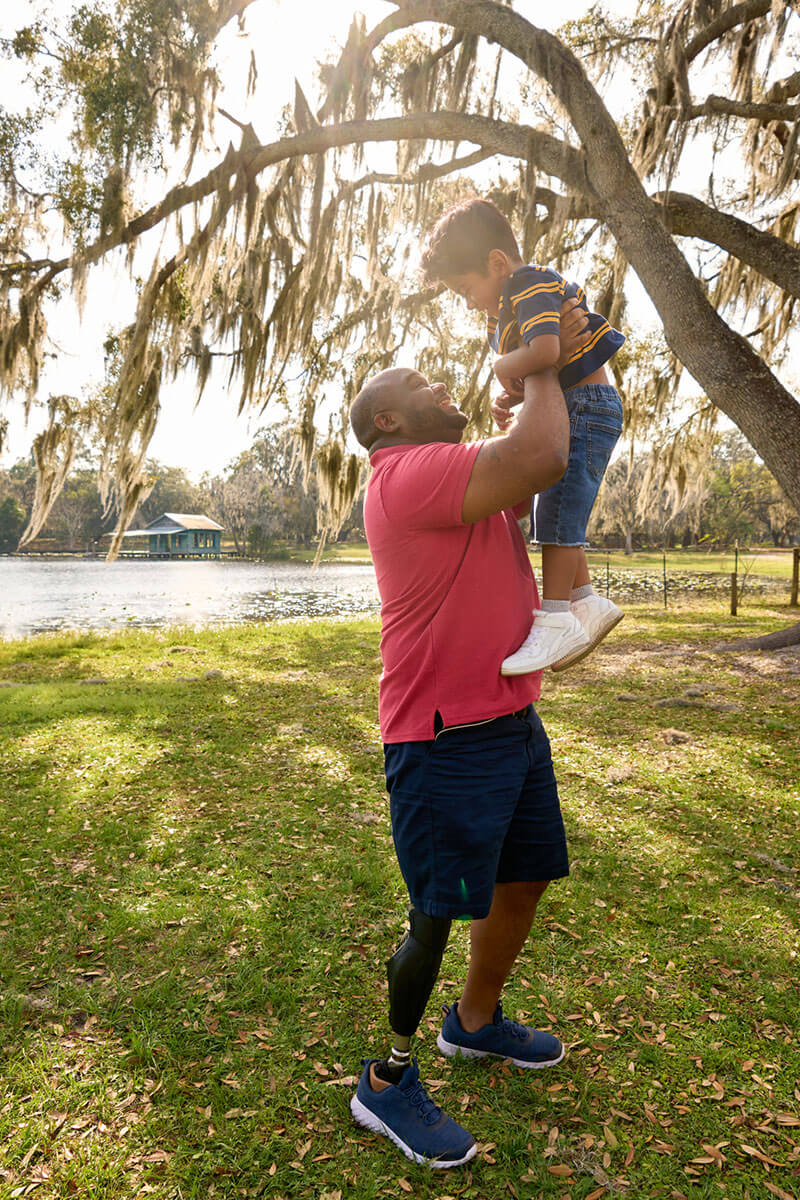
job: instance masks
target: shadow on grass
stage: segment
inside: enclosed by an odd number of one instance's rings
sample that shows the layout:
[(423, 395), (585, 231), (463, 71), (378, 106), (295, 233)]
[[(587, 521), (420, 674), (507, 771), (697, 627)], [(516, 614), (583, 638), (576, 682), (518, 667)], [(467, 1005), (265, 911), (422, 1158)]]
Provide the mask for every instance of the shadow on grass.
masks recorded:
[[(358, 1154), (369, 1138), (352, 1130), (346, 1105), (362, 1051), (381, 1052), (387, 1031), (382, 961), (396, 941), (406, 905), (391, 846), (375, 717), (374, 631), (338, 624), (296, 628), (259, 645), (251, 632), (191, 641), (226, 677), (193, 683), (132, 677), (95, 686), (45, 682), (3, 693), (4, 862), (6, 1014), (12, 1157), (18, 1171), (41, 1111), (91, 1112), (118, 1137), (114, 1147), (86, 1162), (83, 1184), (133, 1196), (145, 1175), (162, 1197), (177, 1185), (194, 1194), (315, 1195), (349, 1186), (349, 1196), (374, 1196), (397, 1181), (394, 1151)], [(564, 765), (564, 803), (576, 865), (572, 878), (547, 893), (542, 922), (508, 989), (513, 1003), (542, 1017), (543, 996), (563, 1030), (575, 1032), (573, 1067), (563, 1095), (534, 1080), (536, 1105), (552, 1124), (579, 1119), (599, 1134), (611, 1104), (630, 1106), (631, 1095), (620, 1090), (633, 1057), (666, 1088), (669, 1103), (698, 1074), (689, 1057), (699, 1051), (722, 1072), (741, 1043), (776, 1058), (779, 1025), (797, 1009), (773, 928), (789, 926), (797, 899), (771, 885), (796, 879), (753, 858), (759, 819), (758, 781), (777, 791), (787, 762), (763, 760), (763, 730), (732, 715), (681, 711), (693, 745), (671, 749), (658, 740), (673, 716), (644, 703), (624, 718), (612, 706), (621, 680), (595, 677), (579, 708), (563, 687), (541, 706)], [(506, 1143), (496, 1167), (481, 1165), (487, 1195), (502, 1187), (509, 1155), (529, 1154), (540, 1194), (558, 1194), (529, 1121), (511, 1137), (507, 1113), (530, 1103), (531, 1082), (497, 1069), (470, 1075), (460, 1063), (446, 1068), (448, 1105), (463, 1091), (476, 1135)], [(446, 958), (440, 995), (447, 1000), (462, 978), (466, 930), (457, 928)], [(770, 802), (770, 823), (788, 843), (797, 817)], [(610, 787), (604, 773), (622, 757), (632, 761), (632, 776)], [(430, 1077), (435, 1017), (428, 1017), (420, 1042)], [(71, 1166), (53, 1150), (54, 1188), (66, 1188)], [(682, 1183), (681, 1167), (659, 1163), (661, 1185)], [(729, 1133), (720, 1109), (703, 1136)], [(724, 760), (747, 762), (747, 777), (721, 769)], [(425, 1176), (413, 1174), (421, 1194), (434, 1194)], [(696, 751), (707, 744), (715, 751), (711, 766)], [(168, 1157), (144, 1162), (160, 1146)], [(114, 639), (121, 656), (132, 642)], [(658, 681), (667, 692), (675, 674)]]

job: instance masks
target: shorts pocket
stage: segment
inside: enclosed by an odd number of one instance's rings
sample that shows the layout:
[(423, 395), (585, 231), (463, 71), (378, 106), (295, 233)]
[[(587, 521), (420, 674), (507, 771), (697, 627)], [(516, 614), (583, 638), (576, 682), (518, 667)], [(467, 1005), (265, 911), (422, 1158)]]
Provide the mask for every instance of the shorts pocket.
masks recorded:
[(614, 425), (598, 421), (588, 421), (586, 425), (586, 435), (587, 445), (586, 454), (587, 468), (589, 475), (597, 481), (601, 479), (607, 467), (612, 452), (621, 434), (621, 426)]

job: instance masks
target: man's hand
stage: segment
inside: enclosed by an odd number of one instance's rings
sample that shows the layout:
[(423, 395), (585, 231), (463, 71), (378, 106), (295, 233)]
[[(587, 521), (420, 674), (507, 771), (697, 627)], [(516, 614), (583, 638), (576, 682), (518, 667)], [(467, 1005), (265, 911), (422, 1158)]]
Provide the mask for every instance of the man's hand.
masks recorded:
[(560, 370), (569, 360), (590, 338), (591, 334), (588, 328), (588, 315), (576, 297), (572, 297), (562, 302), (560, 318), (560, 350), (555, 369)]

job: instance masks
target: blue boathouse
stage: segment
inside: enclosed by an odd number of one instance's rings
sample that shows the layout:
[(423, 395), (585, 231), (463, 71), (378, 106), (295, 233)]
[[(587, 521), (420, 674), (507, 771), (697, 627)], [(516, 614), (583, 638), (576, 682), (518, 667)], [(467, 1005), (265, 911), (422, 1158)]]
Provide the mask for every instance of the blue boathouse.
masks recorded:
[[(221, 558), (221, 534), (223, 527), (204, 515), (164, 513), (142, 529), (126, 531), (122, 537), (128, 541), (124, 551), (147, 555), (152, 558)], [(141, 542), (147, 539), (147, 545), (129, 544), (134, 538)]]

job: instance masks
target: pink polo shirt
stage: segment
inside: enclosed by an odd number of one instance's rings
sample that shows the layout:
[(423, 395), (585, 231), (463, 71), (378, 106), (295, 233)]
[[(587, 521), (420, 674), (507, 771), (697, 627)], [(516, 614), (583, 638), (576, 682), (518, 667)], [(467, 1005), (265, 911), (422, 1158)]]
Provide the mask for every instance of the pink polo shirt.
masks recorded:
[(467, 525), (461, 518), (463, 498), (481, 443), (455, 444), (437, 442), (425, 445), (402, 445), (378, 450), (371, 455), (372, 473), (365, 498), (364, 520), (382, 603), (380, 723), (383, 742), (430, 740), (434, 735), (434, 714), (438, 709), (445, 725), (463, 724), (514, 712), (540, 697), (540, 673), (506, 678), (498, 673), (502, 660), (517, 648), (528, 634), (538, 594), (517, 517), (528, 511), (528, 503)]

